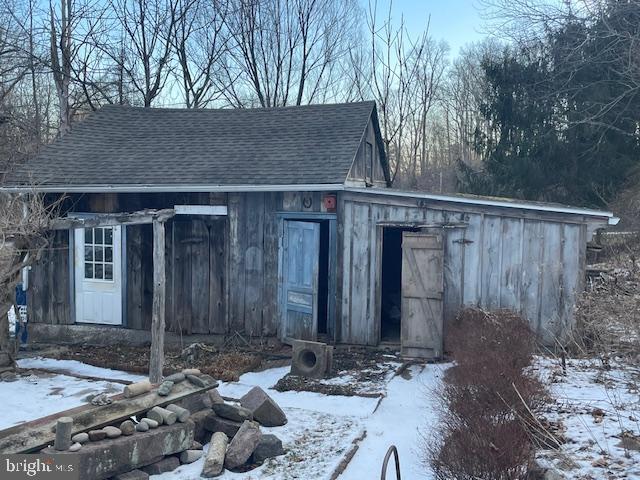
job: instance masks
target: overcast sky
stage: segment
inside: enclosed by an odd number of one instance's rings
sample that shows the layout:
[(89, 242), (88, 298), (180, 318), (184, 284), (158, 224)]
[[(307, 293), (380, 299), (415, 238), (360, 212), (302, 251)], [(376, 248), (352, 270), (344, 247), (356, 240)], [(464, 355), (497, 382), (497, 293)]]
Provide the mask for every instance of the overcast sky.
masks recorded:
[[(456, 56), (460, 48), (466, 44), (483, 38), (482, 27), (483, 22), (479, 10), (477, 0), (392, 0), (394, 21), (399, 22), (403, 15), (405, 24), (412, 36), (420, 34), (424, 29), (431, 14), (430, 35), (436, 40), (444, 40), (449, 44), (452, 58)], [(378, 0), (378, 6), (379, 14), (386, 15), (389, 0)], [(370, 0), (362, 0), (365, 8)]]

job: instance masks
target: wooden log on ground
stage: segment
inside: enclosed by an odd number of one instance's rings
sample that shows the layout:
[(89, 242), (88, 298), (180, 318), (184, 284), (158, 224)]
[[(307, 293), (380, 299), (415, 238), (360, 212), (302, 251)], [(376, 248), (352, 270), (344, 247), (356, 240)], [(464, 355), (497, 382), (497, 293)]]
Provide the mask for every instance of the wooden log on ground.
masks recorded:
[(132, 416), (139, 415), (148, 411), (155, 406), (164, 406), (207, 391), (218, 386), (216, 382), (205, 387), (197, 387), (187, 382), (182, 382), (174, 387), (169, 395), (165, 397), (158, 396), (156, 392), (151, 392), (128, 399), (122, 394), (111, 397), (114, 401), (110, 404), (101, 406), (85, 405), (61, 412), (0, 431), (0, 453), (4, 454), (23, 453), (30, 453), (41, 449), (53, 443), (55, 438), (54, 427), (61, 416), (71, 417), (73, 421), (73, 435), (82, 432), (98, 429), (127, 419)]

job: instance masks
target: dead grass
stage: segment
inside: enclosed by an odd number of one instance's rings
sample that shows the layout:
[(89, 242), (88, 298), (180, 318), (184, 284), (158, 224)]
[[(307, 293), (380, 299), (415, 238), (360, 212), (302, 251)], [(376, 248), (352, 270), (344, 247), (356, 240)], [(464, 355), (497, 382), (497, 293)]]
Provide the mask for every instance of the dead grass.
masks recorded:
[(599, 255), (599, 263), (590, 265), (592, 273), (588, 279), (585, 292), (581, 295), (576, 310), (576, 327), (569, 346), (569, 354), (583, 356), (596, 355), (605, 358), (613, 356), (621, 356), (637, 362), (640, 349), (640, 235), (610, 235), (601, 237), (604, 244), (603, 250)]
[[(247, 372), (257, 370), (268, 360), (262, 353), (236, 347), (229, 347), (222, 351), (213, 346), (208, 346), (207, 350), (201, 350), (197, 356), (187, 355), (181, 349), (167, 349), (165, 356), (164, 374), (167, 375), (186, 368), (199, 368), (202, 372), (222, 381), (237, 381), (240, 375)], [(118, 345), (110, 346), (97, 346), (81, 345), (69, 347), (55, 356), (58, 358), (76, 360), (95, 366), (138, 373), (147, 374), (149, 367), (149, 346), (138, 347)]]

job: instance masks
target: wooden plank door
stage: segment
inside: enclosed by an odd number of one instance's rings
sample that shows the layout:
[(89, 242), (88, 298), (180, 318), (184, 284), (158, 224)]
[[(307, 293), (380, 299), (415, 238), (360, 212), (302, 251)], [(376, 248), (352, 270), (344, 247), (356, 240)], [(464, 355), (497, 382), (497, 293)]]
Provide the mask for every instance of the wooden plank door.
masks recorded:
[(317, 340), (317, 315), (320, 227), (318, 223), (298, 221), (290, 221), (284, 220), (283, 255), (282, 288), (281, 307), (283, 319), (282, 336), (284, 340), (290, 339)]
[(402, 255), (401, 343), (401, 351), (404, 356), (419, 358), (437, 358), (442, 355), (443, 331), (443, 245), (441, 235), (407, 232), (403, 232)]

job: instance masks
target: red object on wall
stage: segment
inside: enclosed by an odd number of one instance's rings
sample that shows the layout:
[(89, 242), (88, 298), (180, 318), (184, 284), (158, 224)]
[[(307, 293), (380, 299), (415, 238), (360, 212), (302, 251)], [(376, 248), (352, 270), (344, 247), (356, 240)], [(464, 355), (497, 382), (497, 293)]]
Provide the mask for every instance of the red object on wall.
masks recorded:
[(332, 195), (325, 195), (323, 198), (323, 208), (328, 212), (335, 212), (336, 210), (336, 204), (337, 202), (336, 195), (330, 194)]

